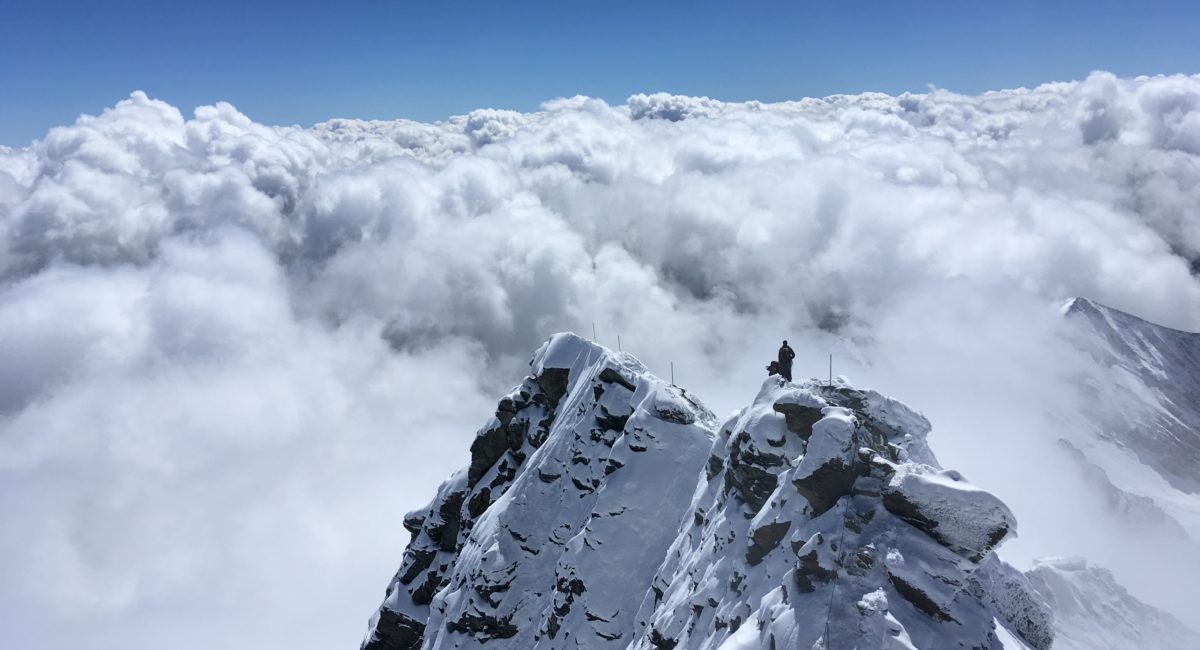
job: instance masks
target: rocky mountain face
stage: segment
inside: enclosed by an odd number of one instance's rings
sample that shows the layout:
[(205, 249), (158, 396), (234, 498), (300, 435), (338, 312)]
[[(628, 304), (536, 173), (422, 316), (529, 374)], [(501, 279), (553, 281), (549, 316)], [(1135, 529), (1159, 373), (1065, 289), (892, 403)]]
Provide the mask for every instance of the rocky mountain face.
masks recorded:
[(651, 375), (639, 361), (568, 334), (559, 334), (537, 351), (528, 377), (500, 402), (471, 445), (471, 463), (443, 483), (432, 502), (404, 519), (413, 538), (362, 643), (365, 650), (425, 648), (620, 648), (652, 650), (782, 648), (1049, 648), (1054, 638), (1051, 613), (1026, 576), (1001, 561), (993, 550), (1016, 530), (1016, 518), (1000, 500), (940, 466), (926, 443), (929, 422), (902, 403), (840, 382), (830, 386), (768, 378), (752, 404), (720, 423), (694, 396)]
[(1115, 506), (1130, 515), (1136, 524), (1166, 525), (1200, 544), (1200, 335), (1161, 326), (1083, 298), (1073, 298), (1063, 310), (1078, 336), (1074, 340), (1108, 372), (1101, 380), (1091, 379), (1084, 388), (1091, 396), (1087, 425), (1093, 435), (1061, 441), (1108, 492)]

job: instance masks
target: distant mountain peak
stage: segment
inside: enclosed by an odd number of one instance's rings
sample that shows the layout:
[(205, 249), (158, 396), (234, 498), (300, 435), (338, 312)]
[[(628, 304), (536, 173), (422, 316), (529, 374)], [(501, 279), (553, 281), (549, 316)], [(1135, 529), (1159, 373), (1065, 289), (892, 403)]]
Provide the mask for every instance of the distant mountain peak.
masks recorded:
[(1069, 317), (1081, 317), (1093, 319), (1103, 319), (1107, 321), (1110, 327), (1118, 328), (1123, 327), (1149, 327), (1188, 336), (1200, 337), (1200, 334), (1161, 325), (1121, 310), (1103, 304), (1085, 297), (1074, 297), (1067, 300), (1062, 307), (1062, 313)]
[[(1200, 495), (1200, 406), (1200, 334), (1182, 331), (1160, 325), (1082, 297), (1070, 299), (1064, 307), (1065, 317), (1076, 326), (1077, 343), (1102, 367), (1115, 373), (1108, 380), (1093, 383), (1087, 389), (1096, 393), (1094, 421), (1098, 435), (1103, 439), (1119, 442), (1176, 489), (1186, 493)], [(1190, 527), (1200, 532), (1200, 516)]]
[(1173, 616), (1142, 603), (1127, 592), (1106, 569), (1090, 564), (1086, 559), (1077, 557), (1053, 557), (1040, 559), (1027, 576), (1038, 592), (1044, 596), (1055, 613), (1056, 625), (1063, 633), (1054, 646), (1056, 650), (1124, 650), (1130, 648), (1200, 648), (1200, 633), (1190, 629)]

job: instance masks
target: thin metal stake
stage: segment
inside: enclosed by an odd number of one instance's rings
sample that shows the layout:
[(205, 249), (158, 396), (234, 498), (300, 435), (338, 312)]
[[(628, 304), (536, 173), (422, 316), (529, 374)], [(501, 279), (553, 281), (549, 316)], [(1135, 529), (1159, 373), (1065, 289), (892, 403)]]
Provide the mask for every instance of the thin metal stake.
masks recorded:
[(832, 388), (832, 362), (833, 356), (831, 353), (829, 356), (829, 387)]
[(597, 343), (596, 327), (594, 322), (592, 323), (593, 335), (593, 341)]
[(621, 344), (621, 339), (619, 334), (617, 337), (617, 339), (619, 352), (623, 352), (623, 350)]
[(674, 371), (674, 367), (673, 360), (670, 364), (671, 372), (671, 385), (674, 386), (675, 384)]

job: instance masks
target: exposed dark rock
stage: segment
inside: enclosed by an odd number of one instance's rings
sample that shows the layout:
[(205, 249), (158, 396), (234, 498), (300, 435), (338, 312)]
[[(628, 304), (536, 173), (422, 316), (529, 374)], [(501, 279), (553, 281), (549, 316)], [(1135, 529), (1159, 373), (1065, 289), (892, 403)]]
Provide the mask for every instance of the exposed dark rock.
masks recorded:
[(768, 553), (778, 546), (791, 526), (791, 521), (783, 521), (766, 524), (750, 532), (750, 544), (746, 554), (746, 559), (751, 566), (759, 564)]
[(436, 556), (437, 552), (432, 549), (415, 549), (411, 547), (405, 553), (404, 567), (399, 579), (400, 583), (407, 585), (428, 568)]
[(518, 411), (524, 404), (519, 405), (509, 398), (504, 398), (498, 404), (495, 416), (500, 422), (502, 426), (507, 426)]
[(782, 467), (786, 459), (780, 455), (762, 452), (754, 448), (749, 436), (743, 433), (732, 442), (725, 477), (725, 488), (727, 492), (732, 491), (754, 511), (759, 510), (775, 489), (777, 482), (777, 473), (767, 468)]
[(457, 538), (461, 523), (459, 513), (465, 498), (465, 492), (459, 491), (450, 494), (445, 498), (438, 510), (440, 521), (430, 523), (426, 528), (426, 532), (440, 550), (447, 551), (455, 551), (457, 542)]
[[(828, 583), (838, 576), (835, 569), (827, 568), (820, 563), (819, 548), (812, 548), (809, 552), (799, 556), (797, 566), (794, 572), (796, 588), (803, 593), (809, 593), (814, 592), (818, 584)], [(824, 541), (824, 537), (818, 534), (817, 538), (818, 546)]]
[(602, 430), (623, 431), (628, 420), (631, 414), (617, 415), (611, 414), (605, 406), (600, 406), (600, 412), (595, 419), (597, 424)]
[(412, 535), (417, 535), (425, 524), (425, 513), (424, 509), (419, 511), (411, 512), (406, 515), (403, 521), (403, 525)]
[(496, 475), (489, 485), (489, 487), (494, 488), (510, 482), (515, 478), (516, 472), (516, 466), (506, 459), (502, 459)]
[(865, 468), (860, 467), (855, 463), (848, 463), (842, 459), (834, 457), (807, 476), (795, 479), (793, 484), (797, 490), (808, 502), (817, 516), (833, 507), (841, 497), (850, 493), (856, 480)]
[(695, 417), (692, 412), (674, 405), (660, 406), (654, 410), (654, 415), (661, 420), (678, 424), (689, 425), (695, 423)]
[(915, 607), (928, 615), (943, 621), (950, 621), (954, 620), (951, 616), (934, 602), (926, 592), (897, 576), (889, 572), (888, 577), (897, 592)]
[(412, 600), (414, 604), (421, 605), (426, 605), (430, 603), (433, 597), (441, 587), (441, 575), (436, 571), (430, 571), (425, 574), (425, 579), (412, 592)]
[(821, 409), (814, 407), (790, 403), (777, 403), (773, 404), (773, 410), (783, 415), (785, 419), (785, 425), (788, 430), (799, 435), (803, 440), (807, 441), (811, 435), (813, 425), (823, 417)]
[(657, 629), (652, 629), (648, 639), (651, 645), (658, 650), (673, 650), (677, 644), (676, 640), (664, 637)]
[(561, 593), (569, 593), (575, 595), (580, 595), (586, 592), (586, 588), (582, 581), (577, 578), (573, 578), (559, 577), (554, 588)]
[(604, 471), (605, 475), (609, 475), (618, 469), (624, 466), (621, 462), (612, 458), (607, 459), (604, 467)]
[(723, 466), (723, 460), (714, 455), (709, 457), (706, 467), (706, 479), (711, 481), (713, 477), (717, 475), (721, 470)]
[(473, 440), (470, 448), (471, 460), (468, 470), (468, 485), (473, 487), (502, 456), (510, 447), (505, 426), (493, 428), (479, 435)]
[(518, 633), (517, 627), (511, 623), (511, 616), (505, 617), (495, 617), (475, 612), (465, 614), (456, 621), (448, 621), (446, 627), (449, 632), (461, 632), (470, 634), (479, 640), (485, 642), (489, 640), (500, 638), (510, 638)]
[(599, 373), (598, 378), (602, 381), (609, 383), (615, 383), (620, 385), (632, 392), (636, 390), (636, 385), (625, 378), (617, 371), (610, 367), (606, 367)]
[(370, 639), (362, 646), (362, 650), (415, 650), (419, 648), (423, 640), (426, 625), (403, 614), (386, 609), (379, 611), (379, 620)]
[(497, 593), (502, 593), (508, 591), (510, 587), (510, 582), (503, 582), (496, 584), (489, 584), (487, 583), (476, 585), (474, 589), (476, 593), (486, 600), (491, 607), (497, 607), (499, 603), (491, 596)]
[(556, 409), (561, 399), (566, 393), (569, 383), (569, 369), (563, 368), (544, 368), (541, 374), (537, 376), (536, 381), (543, 392), (545, 406), (551, 410)]
[(484, 486), (474, 493), (468, 501), (467, 509), (470, 517), (475, 518), (482, 514), (491, 503), (491, 491), (489, 487)]
[(548, 437), (549, 433), (549, 425), (543, 422), (535, 429), (530, 432), (528, 436), (528, 441), (533, 448), (539, 448), (545, 441)]

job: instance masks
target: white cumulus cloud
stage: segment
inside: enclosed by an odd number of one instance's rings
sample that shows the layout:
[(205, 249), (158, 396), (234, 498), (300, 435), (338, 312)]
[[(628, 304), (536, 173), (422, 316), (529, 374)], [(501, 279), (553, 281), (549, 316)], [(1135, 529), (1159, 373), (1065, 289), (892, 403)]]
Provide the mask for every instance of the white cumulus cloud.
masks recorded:
[[(465, 461), (468, 441), (502, 390), (519, 380), (527, 354), (550, 333), (569, 328), (635, 352), (662, 375), (674, 362), (678, 380), (722, 412), (749, 401), (780, 338), (799, 343), (798, 373), (823, 375), (829, 351), (851, 378), (911, 401), (933, 419), (943, 460), (1010, 500), (1035, 550), (1087, 553), (1119, 566), (1121, 548), (1072, 534), (1044, 506), (1049, 489), (1087, 499), (1052, 470), (1007, 479), (995, 459), (1017, 465), (1053, 433), (1046, 401), (1078, 406), (1059, 382), (1085, 363), (1059, 346), (1054, 304), (1080, 294), (1171, 326), (1200, 330), (1200, 76), (1121, 79), (1097, 72), (1083, 81), (965, 96), (936, 89), (924, 94), (835, 96), (774, 104), (732, 103), (663, 94), (637, 95), (619, 107), (586, 96), (554, 100), (532, 114), (486, 109), (435, 124), (339, 119), (309, 129), (260, 125), (227, 104), (197, 108), (191, 117), (138, 91), (104, 112), (55, 129), (26, 148), (0, 148), (0, 333), (0, 611), (22, 648), (87, 644), (153, 648), (164, 633), (178, 646), (330, 647), (355, 643), (407, 541), (399, 517), (428, 498), (439, 479)], [(994, 443), (1013, 426), (1012, 446)]]

